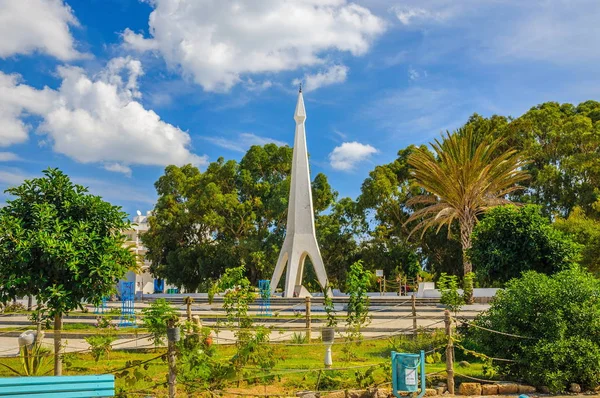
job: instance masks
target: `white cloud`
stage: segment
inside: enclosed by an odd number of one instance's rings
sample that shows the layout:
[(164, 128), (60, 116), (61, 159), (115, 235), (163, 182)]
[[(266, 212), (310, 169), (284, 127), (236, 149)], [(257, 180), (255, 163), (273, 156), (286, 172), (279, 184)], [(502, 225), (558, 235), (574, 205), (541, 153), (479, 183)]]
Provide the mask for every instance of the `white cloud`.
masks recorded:
[(349, 171), (355, 168), (357, 164), (370, 158), (374, 154), (378, 152), (378, 150), (372, 146), (367, 144), (362, 144), (358, 142), (344, 142), (342, 145), (335, 147), (333, 151), (329, 155), (330, 164), (335, 170)]
[(0, 161), (4, 162), (5, 161), (17, 161), (22, 159), (16, 154), (11, 152), (10, 152), (0, 152)]
[(222, 137), (203, 137), (208, 141), (217, 146), (234, 151), (245, 153), (252, 145), (258, 145), (262, 146), (269, 143), (273, 143), (280, 146), (288, 145), (284, 142), (267, 137), (258, 136), (252, 133), (241, 133), (234, 139)]
[(46, 87), (42, 90), (37, 90), (27, 85), (21, 84), (20, 76), (15, 74), (7, 75), (0, 71), (0, 147), (5, 147), (10, 145), (25, 142), (28, 138), (28, 134), (31, 127), (21, 120), (25, 115), (34, 114), (39, 115), (49, 112), (52, 104), (56, 98), (56, 93)]
[(36, 132), (45, 134), (54, 151), (84, 163), (102, 162), (108, 164), (117, 163), (123, 167), (119, 170), (111, 166), (112, 171), (123, 172), (128, 165), (159, 165), (193, 163), (199, 165), (207, 163), (207, 159), (191, 153), (189, 149), (191, 141), (189, 134), (174, 126), (163, 121), (154, 111), (145, 109), (136, 99), (141, 95), (138, 90), (137, 79), (143, 73), (139, 61), (128, 58), (114, 58), (98, 75), (90, 77), (79, 67), (58, 67), (58, 74), (63, 81), (57, 90), (37, 90), (20, 82), (18, 76), (0, 73), (0, 124), (6, 128), (0, 130), (0, 145), (7, 145), (26, 140), (28, 127), (21, 121), (24, 114), (40, 115), (42, 120)]
[[(308, 92), (313, 91), (321, 87), (343, 82), (345, 81), (348, 73), (348, 67), (341, 65), (333, 65), (326, 70), (317, 72), (316, 74), (310, 74), (304, 75), (303, 82), (303, 91)], [(297, 86), (301, 81), (300, 79), (296, 79), (291, 83)]]
[(70, 26), (80, 26), (70, 7), (61, 0), (5, 0), (0, 2), (0, 58), (5, 58), (17, 54), (30, 54), (36, 51), (48, 54), (61, 60), (68, 61), (86, 56), (75, 49), (75, 43), (70, 31)]
[(415, 20), (421, 20), (426, 19), (433, 18), (430, 12), (424, 9), (420, 8), (408, 8), (392, 7), (395, 14), (398, 19), (403, 25), (407, 25), (411, 24)]
[(241, 75), (294, 70), (300, 67), (322, 65), (325, 61), (323, 52), (332, 50), (346, 52), (358, 57), (367, 52), (373, 40), (385, 30), (385, 23), (366, 8), (343, 0), (297, 0), (293, 1), (267, 0), (248, 2), (217, 0), (152, 0), (153, 8), (149, 21), (151, 39), (127, 29), (123, 32), (124, 46), (141, 51), (157, 50), (171, 68), (178, 69), (208, 91), (226, 92), (242, 80)]
[(127, 166), (117, 163), (111, 163), (109, 164), (105, 164), (104, 167), (105, 170), (115, 172), (121, 173), (127, 176), (131, 176), (132, 172), (131, 168)]

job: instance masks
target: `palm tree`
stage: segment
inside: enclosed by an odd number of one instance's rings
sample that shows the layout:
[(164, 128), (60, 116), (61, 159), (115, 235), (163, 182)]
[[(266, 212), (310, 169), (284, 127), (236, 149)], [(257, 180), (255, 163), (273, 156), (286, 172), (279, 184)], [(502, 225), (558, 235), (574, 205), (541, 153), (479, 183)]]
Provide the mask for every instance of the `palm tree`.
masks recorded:
[(405, 223), (421, 220), (412, 230), (411, 234), (422, 228), (422, 236), (428, 228), (437, 226), (437, 233), (445, 224), (450, 232), (452, 222), (458, 220), (460, 227), (460, 238), (463, 254), (463, 268), (465, 274), (472, 271), (472, 265), (466, 253), (471, 246), (471, 234), (479, 216), (492, 207), (509, 203), (508, 194), (521, 188), (518, 183), (528, 178), (528, 174), (523, 169), (527, 162), (522, 160), (516, 150), (499, 148), (503, 143), (503, 139), (481, 139), (476, 137), (470, 128), (442, 136), (442, 142), (436, 139), (432, 145), (435, 155), (423, 147), (417, 148), (408, 160), (416, 185), (425, 190), (428, 194), (418, 195), (408, 200), (407, 204), (412, 207), (417, 207)]

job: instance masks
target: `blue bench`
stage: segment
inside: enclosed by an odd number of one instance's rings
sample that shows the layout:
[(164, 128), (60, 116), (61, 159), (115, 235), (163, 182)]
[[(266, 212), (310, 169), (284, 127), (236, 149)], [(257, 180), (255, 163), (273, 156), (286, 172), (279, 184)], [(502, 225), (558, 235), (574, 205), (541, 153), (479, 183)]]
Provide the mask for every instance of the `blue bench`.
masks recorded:
[(114, 375), (107, 375), (56, 376), (30, 377), (18, 377), (0, 378), (0, 397), (7, 398), (22, 398), (26, 397), (37, 398), (72, 398), (95, 397), (114, 397), (115, 393), (115, 388)]

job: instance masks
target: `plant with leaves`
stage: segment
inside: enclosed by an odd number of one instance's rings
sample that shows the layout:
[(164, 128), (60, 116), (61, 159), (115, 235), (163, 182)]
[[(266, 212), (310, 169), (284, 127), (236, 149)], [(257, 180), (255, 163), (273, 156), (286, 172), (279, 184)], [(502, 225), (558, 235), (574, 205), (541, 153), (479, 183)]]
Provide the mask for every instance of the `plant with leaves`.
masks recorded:
[(436, 227), (438, 232), (445, 225), (450, 232), (453, 223), (457, 221), (460, 228), (460, 240), (463, 252), (463, 273), (472, 272), (472, 266), (466, 252), (471, 246), (471, 233), (480, 215), (493, 207), (510, 202), (506, 197), (520, 188), (518, 184), (527, 179), (528, 175), (522, 168), (527, 164), (514, 149), (499, 151), (500, 147), (503, 143), (502, 139), (491, 140), (486, 138), (482, 140), (475, 136), (470, 129), (445, 134), (442, 141), (436, 140), (432, 145), (436, 155), (422, 148), (417, 148), (408, 159), (416, 185), (428, 193), (410, 198), (406, 203), (415, 209), (406, 222), (418, 221), (412, 232), (422, 229), (422, 236), (430, 227)]
[(230, 360), (233, 371), (238, 377), (238, 386), (244, 373), (244, 367), (248, 364), (254, 364), (264, 371), (271, 369), (277, 363), (272, 346), (268, 346), (270, 331), (263, 327), (254, 328), (252, 319), (248, 314), (249, 305), (256, 299), (256, 294), (249, 280), (245, 275), (245, 266), (241, 266), (227, 269), (216, 284), (216, 290), (223, 295), (223, 307), (226, 312), (226, 322), (228, 326), (235, 327), (236, 345), (236, 352)]
[(442, 304), (449, 310), (456, 314), (460, 309), (465, 302), (463, 297), (459, 294), (458, 289), (458, 280), (457, 276), (453, 275), (449, 275), (445, 273), (442, 273), (439, 278), (437, 284), (438, 289), (441, 293), (440, 302)]
[(371, 283), (372, 275), (370, 271), (364, 269), (360, 260), (351, 265), (346, 282), (346, 289), (349, 295), (346, 323), (348, 328), (359, 338), (361, 337), (360, 329), (365, 326), (370, 322), (369, 313), (369, 299), (367, 295), (368, 287)]
[(83, 302), (100, 303), (103, 297), (110, 295), (119, 279), (123, 278), (127, 271), (136, 268), (136, 257), (124, 244), (125, 240), (122, 233), (130, 224), (125, 213), (120, 208), (102, 200), (99, 196), (89, 194), (87, 188), (72, 183), (68, 176), (57, 169), (46, 169), (43, 177), (26, 180), (18, 187), (9, 188), (5, 192), (13, 197), (0, 210), (0, 296), (0, 302), (6, 303), (15, 297), (30, 295), (35, 296), (38, 302), (48, 310), (47, 314), (54, 319), (55, 375), (62, 374), (61, 343), (62, 315), (81, 307)]
[(474, 283), (476, 274), (472, 272), (468, 272), (470, 273), (465, 274), (463, 280), (463, 300), (465, 304), (473, 304), (474, 300)]
[(570, 237), (573, 241), (581, 245), (581, 258), (578, 260), (580, 265), (597, 276), (600, 276), (600, 221), (594, 219), (586, 215), (583, 209), (579, 207), (575, 207), (567, 218), (558, 217), (552, 225), (558, 230)]
[(47, 348), (37, 343), (20, 347), (19, 352), (19, 357), (21, 365), (20, 369), (13, 367), (1, 362), (0, 365), (3, 366), (16, 375), (21, 376), (41, 376), (46, 375), (52, 372), (51, 364), (53, 353)]
[(370, 322), (369, 313), (369, 299), (367, 295), (368, 287), (371, 283), (372, 275), (370, 271), (364, 269), (360, 260), (351, 265), (347, 276), (346, 285), (346, 290), (349, 296), (347, 308), (346, 323), (346, 333), (344, 337), (347, 343), (342, 346), (342, 351), (347, 362), (356, 357), (355, 350), (351, 343), (354, 342), (360, 344), (362, 340), (361, 328), (365, 326)]
[(142, 321), (144, 325), (148, 330), (151, 335), (150, 339), (156, 348), (165, 343), (165, 339), (167, 335), (167, 323), (178, 319), (178, 312), (168, 301), (163, 298), (159, 298), (153, 302), (150, 306), (142, 309)]
[(105, 356), (108, 358), (112, 349), (112, 343), (117, 339), (116, 332), (117, 326), (111, 322), (110, 318), (106, 317), (98, 317), (97, 324), (98, 332), (94, 335), (85, 337), (86, 342), (90, 345), (92, 355), (96, 363)]
[[(468, 335), (477, 345), (479, 351), (487, 356), (508, 359), (513, 362), (497, 361), (498, 372), (512, 379), (520, 379), (537, 386), (546, 386), (553, 392), (566, 391), (570, 383), (578, 383), (585, 389), (592, 389), (600, 384), (600, 343), (598, 339), (600, 335), (600, 303), (598, 296), (600, 281), (591, 274), (575, 267), (550, 276), (532, 271), (525, 272), (522, 277), (510, 280), (504, 289), (498, 292), (488, 311), (478, 316), (474, 323), (488, 330), (477, 328), (468, 328)], [(489, 329), (500, 333), (491, 333)]]
[(323, 291), (324, 299), (323, 303), (327, 321), (326, 323), (326, 327), (333, 328), (337, 327), (337, 314), (335, 310), (335, 306), (331, 294), (331, 285), (327, 284)]
[(479, 279), (488, 285), (504, 283), (513, 278), (520, 276), (522, 272), (530, 270), (551, 274), (571, 266), (579, 261), (580, 246), (573, 242), (571, 238), (554, 227), (548, 218), (543, 215), (540, 206), (530, 205), (519, 207), (512, 205), (498, 207), (489, 211), (484, 218), (474, 229), (472, 238), (473, 244), (469, 251), (469, 255), (475, 266)]

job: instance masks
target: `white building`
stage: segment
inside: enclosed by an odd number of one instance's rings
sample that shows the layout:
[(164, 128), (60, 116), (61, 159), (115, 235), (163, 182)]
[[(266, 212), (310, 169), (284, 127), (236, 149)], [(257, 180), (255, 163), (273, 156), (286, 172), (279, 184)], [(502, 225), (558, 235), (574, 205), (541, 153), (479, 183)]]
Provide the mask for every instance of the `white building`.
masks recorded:
[(148, 217), (152, 214), (149, 210), (144, 217), (139, 210), (133, 220), (132, 228), (123, 232), (126, 237), (126, 243), (137, 256), (138, 258), (139, 272), (128, 271), (124, 279), (119, 282), (118, 289), (120, 295), (122, 282), (134, 282), (136, 297), (146, 294), (150, 294), (154, 293), (155, 287), (155, 278), (149, 273), (150, 263), (145, 257), (147, 249), (143, 245), (141, 239), (142, 235), (149, 230)]

